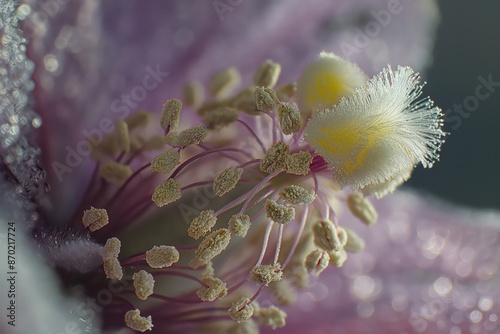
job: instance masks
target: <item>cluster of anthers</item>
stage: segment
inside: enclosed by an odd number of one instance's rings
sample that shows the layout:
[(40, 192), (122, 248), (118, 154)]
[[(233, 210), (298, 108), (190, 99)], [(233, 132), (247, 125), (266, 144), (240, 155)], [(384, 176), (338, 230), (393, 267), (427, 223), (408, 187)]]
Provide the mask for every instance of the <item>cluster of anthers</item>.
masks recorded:
[[(383, 197), (408, 179), (415, 165), (431, 166), (443, 141), (441, 110), (428, 99), (421, 99), (419, 76), (407, 67), (385, 68), (369, 81), (357, 66), (332, 54), (322, 53), (316, 61), (306, 68), (298, 81), (276, 87), (282, 66), (271, 61), (264, 62), (254, 74), (253, 86), (234, 92), (241, 80), (238, 71), (232, 67), (215, 75), (207, 88), (213, 99), (203, 100), (204, 88), (198, 83), (186, 84), (183, 100), (167, 100), (159, 116), (142, 111), (116, 122), (115, 131), (101, 141), (92, 141), (97, 167), (82, 205), (84, 225), (96, 240), (106, 244), (102, 255), (104, 272), (108, 279), (122, 281), (126, 287), (108, 306), (106, 319), (112, 327), (124, 322), (131, 329), (142, 332), (151, 329), (179, 331), (194, 327), (232, 333), (258, 333), (258, 324), (275, 328), (285, 326), (286, 314), (280, 307), (294, 303), (298, 289), (307, 287), (310, 274), (318, 275), (329, 265), (341, 268), (350, 253), (362, 250), (365, 243), (355, 232), (339, 222), (336, 213), (343, 204), (365, 225), (374, 225), (378, 213), (365, 196)], [(122, 245), (118, 238), (132, 225), (138, 226), (147, 217), (154, 217), (156, 226), (149, 233), (164, 233), (171, 245), (148, 245), (147, 231), (136, 237), (144, 251), (128, 256), (119, 254), (138, 247)], [(203, 205), (189, 205), (197, 195), (206, 199)], [(162, 133), (147, 136), (157, 128)], [(267, 305), (259, 301), (264, 295)], [(154, 208), (161, 212), (154, 216)]]

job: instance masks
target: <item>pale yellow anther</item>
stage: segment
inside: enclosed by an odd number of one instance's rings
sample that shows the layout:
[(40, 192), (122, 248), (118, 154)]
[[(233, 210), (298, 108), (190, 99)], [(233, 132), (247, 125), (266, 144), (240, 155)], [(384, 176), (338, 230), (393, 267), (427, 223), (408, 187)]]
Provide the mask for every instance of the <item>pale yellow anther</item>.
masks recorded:
[(140, 311), (137, 309), (129, 311), (125, 314), (125, 324), (130, 328), (133, 330), (137, 331), (144, 332), (147, 330), (152, 330), (153, 325), (152, 322), (151, 316), (145, 317), (140, 316)]
[(347, 259), (347, 252), (344, 250), (346, 249), (341, 249), (338, 251), (332, 251), (328, 253), (330, 257), (330, 264), (336, 267), (342, 267), (345, 262)]
[(213, 185), (213, 193), (218, 196), (222, 196), (232, 190), (236, 185), (240, 179), (243, 173), (243, 169), (238, 167), (231, 167), (224, 170), (218, 174), (214, 180)]
[(217, 218), (214, 214), (214, 210), (203, 210), (197, 217), (193, 219), (187, 231), (189, 236), (197, 240), (201, 237), (207, 234), (212, 228), (216, 224)]
[(234, 320), (238, 322), (243, 322), (249, 320), (252, 316), (254, 312), (254, 307), (251, 302), (249, 298), (243, 297), (240, 298), (240, 299), (233, 303), (230, 309), (228, 310), (229, 312), (230, 317)]
[(206, 125), (208, 129), (220, 129), (233, 123), (238, 119), (239, 113), (237, 109), (230, 107), (225, 106), (221, 107), (218, 107), (214, 109), (207, 111), (203, 114), (202, 121)]
[(166, 143), (172, 146), (177, 147), (184, 147), (196, 144), (203, 142), (207, 135), (209, 131), (202, 125), (198, 125), (187, 129), (179, 133), (171, 132), (165, 136)]
[(262, 325), (268, 326), (273, 329), (284, 327), (286, 323), (287, 314), (276, 306), (269, 306), (271, 307), (262, 308), (255, 312), (259, 323)]
[(304, 263), (306, 268), (309, 272), (313, 272), (313, 270), (316, 275), (319, 275), (323, 270), (327, 268), (328, 265), (330, 260), (330, 257), (327, 251), (318, 249), (315, 249), (307, 256)]
[(95, 146), (92, 151), (92, 157), (96, 160), (101, 160), (108, 157), (112, 157), (119, 153), (119, 147), (117, 139), (114, 132), (105, 137), (102, 141), (96, 141), (95, 137), (90, 137), (89, 140), (90, 143)]
[(250, 274), (250, 279), (255, 282), (259, 284), (263, 284), (267, 285), (272, 282), (276, 282), (281, 280), (283, 276), (283, 272), (280, 263), (276, 263), (271, 265), (258, 265), (253, 268)]
[(291, 305), (295, 303), (298, 297), (297, 292), (291, 283), (289, 279), (285, 278), (279, 281), (274, 282), (269, 285), (270, 290), (274, 298), (279, 305), (285, 305), (283, 306)]
[(281, 72), (281, 65), (270, 60), (266, 60), (265, 62), (261, 64), (255, 73), (253, 79), (254, 84), (257, 86), (263, 86), (273, 88), (276, 84), (278, 80), (279, 76)]
[(241, 77), (237, 69), (233, 67), (224, 70), (216, 74), (211, 80), (209, 84), (209, 90), (212, 95), (217, 98), (224, 97), (228, 96), (241, 82)]
[(273, 90), (268, 88), (260, 87), (256, 87), (254, 92), (255, 96), (256, 106), (257, 109), (263, 111), (269, 111), (274, 109), (279, 101), (278, 98)]
[(180, 120), (180, 116), (182, 108), (182, 102), (179, 100), (174, 98), (166, 101), (163, 105), (162, 110), (160, 116), (160, 127), (166, 130), (173, 131), (179, 126)]
[(215, 300), (220, 299), (226, 296), (228, 291), (226, 285), (226, 283), (217, 278), (208, 276), (204, 276), (201, 280), (207, 286), (203, 286), (199, 288), (196, 292), (202, 301), (210, 302)]
[(306, 268), (305, 267), (304, 263), (297, 263), (295, 264), (291, 264), (286, 267), (286, 273), (285, 271), (286, 278), (290, 279), (294, 286), (295, 286), (300, 289), (305, 288), (308, 286), (309, 282), (309, 274)]
[(231, 217), (229, 221), (229, 228), (231, 232), (240, 237), (244, 238), (246, 235), (251, 225), (251, 221), (249, 216), (245, 214), (236, 214)]
[(196, 263), (207, 264), (214, 258), (227, 248), (231, 239), (231, 235), (229, 230), (224, 228), (212, 232), (202, 241), (195, 252), (195, 257), (194, 259)]
[(146, 300), (152, 293), (153, 295), (154, 285), (155, 281), (152, 275), (144, 270), (142, 270), (133, 274), (133, 284), (135, 289), (135, 293), (138, 298), (142, 300)]
[(297, 87), (296, 83), (289, 83), (279, 87), (276, 89), (276, 93), (280, 101), (286, 101), (294, 97), (297, 89)]
[(212, 260), (211, 262), (210, 260), (201, 270), (200, 272), (202, 276), (207, 276), (214, 277), (215, 275), (215, 271)]
[(177, 180), (173, 179), (169, 179), (164, 181), (156, 187), (152, 196), (152, 201), (159, 207), (172, 203), (181, 198), (181, 185)]
[(119, 239), (115, 237), (113, 237), (108, 239), (104, 247), (104, 253), (103, 257), (106, 258), (113, 258), (113, 257), (117, 258), (120, 252), (121, 247), (121, 243)]
[(374, 207), (368, 200), (364, 198), (362, 194), (358, 192), (355, 192), (348, 195), (347, 200), (347, 204), (352, 214), (364, 223), (369, 226), (375, 224), (378, 218), (378, 215)]
[(123, 277), (123, 273), (121, 265), (119, 261), (116, 257), (103, 257), (103, 266), (105, 274), (108, 279), (117, 280), (121, 280)]
[(100, 229), (105, 226), (109, 223), (109, 218), (106, 209), (97, 209), (92, 207), (88, 210), (84, 210), (82, 221), (83, 225), (87, 228), (92, 232)]
[(259, 327), (257, 323), (251, 319), (247, 321), (239, 323), (235, 323), (233, 326), (228, 329), (227, 334), (260, 334), (260, 332)]
[(340, 227), (336, 227), (331, 221), (327, 220), (322, 220), (313, 225), (314, 243), (319, 247), (327, 251), (338, 251), (344, 247), (347, 241), (347, 235), (344, 229)]
[(285, 135), (289, 135), (295, 133), (299, 131), (302, 123), (301, 116), (297, 107), (293, 102), (281, 102), (278, 106), (277, 114), (281, 130)]
[(357, 234), (353, 231), (347, 228), (343, 228), (346, 232), (347, 236), (347, 242), (344, 248), (347, 251), (355, 253), (358, 252), (362, 251), (365, 247), (365, 241)]
[(264, 172), (269, 174), (279, 170), (285, 167), (288, 156), (289, 158), (290, 149), (288, 145), (281, 141), (279, 141), (271, 146), (266, 153), (260, 164), (260, 169)]
[(128, 130), (131, 131), (137, 128), (144, 127), (148, 125), (150, 123), (151, 119), (151, 113), (144, 111), (138, 111), (125, 118), (124, 120), (128, 126)]
[(276, 223), (283, 224), (287, 224), (291, 222), (295, 217), (295, 208), (291, 207), (292, 206), (284, 205), (280, 204), (273, 200), (267, 200), (265, 208), (266, 212), (266, 216)]
[(285, 163), (285, 169), (287, 173), (297, 175), (305, 175), (309, 174), (310, 168), (310, 164), (312, 163), (313, 159), (312, 155), (308, 152), (300, 151), (302, 152), (295, 153), (287, 156)]
[(165, 137), (161, 135), (156, 135), (154, 136), (153, 136), (143, 143), (144, 144), (143, 146), (144, 150), (151, 151), (155, 151), (160, 150), (164, 148), (166, 144)]
[(297, 185), (292, 185), (284, 187), (280, 193), (280, 196), (288, 202), (294, 205), (306, 205), (311, 204), (314, 200), (316, 196), (314, 190), (306, 189)]
[(183, 89), (183, 99), (185, 104), (194, 108), (196, 108), (200, 106), (203, 100), (204, 96), (204, 90), (202, 84), (196, 81), (194, 81), (186, 84)]
[(246, 88), (236, 95), (232, 101), (231, 106), (247, 114), (253, 116), (260, 115), (263, 113), (257, 109), (255, 97), (254, 88)]
[(180, 155), (178, 151), (171, 149), (163, 152), (152, 160), (151, 165), (151, 170), (158, 173), (169, 174), (180, 162)]
[(122, 120), (117, 120), (115, 124), (115, 133), (120, 152), (122, 152), (129, 153), (130, 151), (131, 139), (130, 139), (128, 126), (126, 122)]
[(108, 182), (115, 185), (120, 186), (132, 175), (132, 171), (130, 167), (123, 164), (118, 163), (114, 161), (110, 161), (99, 166), (99, 175)]
[(163, 245), (159, 246), (155, 246), (150, 250), (146, 252), (146, 261), (151, 268), (162, 268), (169, 267), (173, 264), (179, 262), (179, 253), (177, 249), (172, 246), (168, 246)]
[[(142, 135), (135, 135), (131, 137), (130, 150), (131, 153), (133, 153), (137, 152), (144, 147), (146, 140)], [(164, 138), (162, 135), (161, 137), (164, 142)]]

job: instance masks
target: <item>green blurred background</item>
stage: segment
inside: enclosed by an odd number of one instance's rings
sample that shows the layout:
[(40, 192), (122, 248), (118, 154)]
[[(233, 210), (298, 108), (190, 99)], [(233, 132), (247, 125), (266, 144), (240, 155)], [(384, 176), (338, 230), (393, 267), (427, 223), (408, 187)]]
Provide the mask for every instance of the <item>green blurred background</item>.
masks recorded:
[[(431, 96), (438, 106), (451, 113), (447, 116), (445, 130), (451, 133), (442, 149), (441, 160), (430, 170), (418, 167), (408, 183), (412, 187), (429, 192), (453, 202), (471, 207), (490, 208), (500, 209), (500, 1), (494, 0), (479, 1), (461, 0), (444, 0), (439, 2), (442, 19), (437, 35), (434, 52), (434, 62), (425, 77), (428, 82), (423, 93)], [(479, 76), (487, 80), (490, 75), (494, 81), (499, 83), (497, 88), (484, 100), (475, 99), (476, 89), (480, 84)], [(460, 105), (469, 104), (470, 113), (464, 106), (464, 117), (454, 110), (454, 104)], [(487, 90), (481, 88), (479, 92), (485, 94)], [(474, 101), (480, 102), (475, 109)]]

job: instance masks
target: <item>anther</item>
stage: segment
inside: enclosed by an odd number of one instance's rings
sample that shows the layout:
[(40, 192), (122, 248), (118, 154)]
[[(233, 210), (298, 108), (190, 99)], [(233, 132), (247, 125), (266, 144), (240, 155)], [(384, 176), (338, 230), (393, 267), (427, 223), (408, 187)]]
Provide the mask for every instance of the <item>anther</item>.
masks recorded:
[(170, 132), (170, 133), (166, 135), (165, 139), (167, 144), (176, 147), (184, 147), (192, 145), (201, 143), (206, 137), (208, 133), (207, 129), (202, 125), (198, 125), (187, 129), (179, 133)]
[(180, 155), (178, 151), (171, 149), (161, 153), (161, 154), (154, 158), (151, 163), (151, 167), (152, 171), (159, 173), (167, 174), (171, 172), (175, 166), (177, 166), (180, 162)]
[(115, 133), (119, 151), (122, 152), (129, 153), (130, 151), (130, 147), (131, 141), (130, 139), (128, 126), (126, 122), (122, 120), (117, 120), (115, 124)]
[(137, 297), (142, 300), (146, 300), (152, 293), (153, 295), (154, 285), (155, 281), (152, 275), (144, 270), (142, 270), (137, 273), (133, 273), (133, 283)]
[(121, 265), (119, 261), (116, 257), (103, 257), (103, 266), (105, 274), (108, 279), (117, 280), (121, 280), (123, 277), (123, 273)]
[(231, 232), (240, 237), (244, 238), (246, 235), (251, 225), (251, 221), (249, 216), (245, 214), (236, 214), (231, 217), (229, 221), (229, 228)]
[(197, 240), (198, 239), (208, 233), (216, 223), (217, 219), (214, 215), (214, 210), (203, 210), (197, 217), (193, 219), (187, 231), (189, 236)]
[(375, 224), (378, 218), (378, 214), (373, 206), (368, 200), (364, 198), (362, 194), (358, 192), (355, 192), (348, 195), (347, 200), (347, 204), (352, 214), (364, 223), (369, 226)]
[(286, 323), (287, 314), (283, 311), (274, 305), (269, 307), (259, 309), (255, 314), (258, 318), (258, 322), (262, 325), (268, 326), (273, 329), (284, 327)]
[(278, 98), (275, 93), (272, 89), (261, 87), (256, 87), (254, 92), (255, 96), (256, 106), (258, 110), (265, 111), (273, 110), (276, 106), (276, 105), (279, 101)]
[(297, 87), (296, 83), (289, 83), (279, 87), (276, 89), (276, 93), (278, 97), (281, 101), (285, 101), (290, 99), (295, 96), (296, 91)]
[(306, 269), (310, 272), (314, 271), (315, 274), (318, 275), (325, 269), (326, 269), (329, 263), (330, 259), (329, 253), (324, 250), (316, 249), (315, 249), (307, 256), (305, 262), (304, 262)]
[(196, 108), (200, 106), (203, 100), (204, 96), (204, 92), (203, 87), (199, 82), (195, 81), (187, 83), (184, 87), (183, 92), (183, 99), (186, 105), (190, 106), (191, 107)]
[(144, 332), (147, 330), (151, 330), (153, 326), (151, 316), (145, 317), (141, 317), (140, 315), (140, 311), (137, 309), (129, 311), (125, 314), (125, 324), (130, 328), (137, 331)]
[(104, 253), (103, 257), (110, 258), (115, 257), (115, 259), (119, 255), (121, 247), (121, 243), (119, 239), (115, 237), (113, 237), (108, 239), (105, 245), (104, 249)]
[(164, 148), (166, 144), (165, 137), (161, 135), (157, 135), (153, 136), (143, 143), (143, 146), (144, 150), (151, 151), (155, 151), (160, 150)]
[(239, 114), (238, 110), (227, 106), (222, 106), (224, 107), (219, 107), (208, 111), (204, 113), (202, 118), (203, 122), (207, 127), (209, 129), (220, 129), (233, 123), (238, 119)]
[(344, 248), (346, 251), (353, 252), (353, 253), (362, 251), (365, 247), (365, 241), (357, 234), (353, 231), (347, 228), (343, 228), (346, 232), (347, 236), (347, 242)]
[(269, 174), (279, 170), (285, 167), (286, 162), (290, 152), (290, 149), (288, 145), (281, 141), (279, 141), (271, 146), (262, 160), (260, 164), (260, 169), (264, 172)]
[(231, 307), (228, 311), (231, 318), (237, 322), (241, 322), (249, 320), (252, 316), (254, 312), (254, 308), (249, 298), (243, 297), (240, 298), (240, 299), (233, 303)]
[(218, 174), (214, 180), (213, 185), (213, 193), (218, 196), (222, 196), (232, 190), (236, 185), (240, 179), (243, 173), (243, 169), (238, 167), (231, 167), (224, 170)]
[(154, 192), (152, 196), (152, 201), (159, 207), (172, 203), (181, 198), (181, 187), (180, 183), (176, 180), (171, 178), (163, 182), (155, 188)]
[(346, 260), (348, 255), (345, 249), (341, 249), (338, 251), (333, 251), (329, 252), (330, 260), (330, 264), (336, 267), (342, 267)]
[(212, 232), (202, 241), (195, 252), (194, 262), (201, 264), (207, 264), (214, 258), (226, 249), (231, 239), (231, 235), (229, 230), (224, 228)]
[(215, 97), (219, 98), (227, 96), (241, 83), (241, 77), (237, 69), (233, 67), (224, 70), (216, 74), (211, 80), (209, 84), (209, 90), (211, 94)]
[(169, 267), (173, 264), (179, 261), (179, 253), (177, 249), (172, 246), (168, 246), (163, 245), (159, 246), (155, 246), (150, 250), (146, 252), (146, 261), (151, 268), (162, 268)]
[(255, 73), (253, 79), (254, 84), (257, 86), (263, 86), (271, 88), (275, 86), (281, 72), (281, 65), (270, 60), (266, 60), (265, 62), (261, 64)]
[(287, 173), (297, 175), (307, 175), (310, 170), (310, 164), (312, 163), (313, 159), (312, 155), (308, 152), (300, 151), (302, 152), (295, 153), (287, 156), (285, 163), (285, 169)]
[(114, 161), (110, 161), (99, 166), (99, 172), (100, 176), (108, 182), (115, 185), (120, 186), (132, 175), (132, 171), (130, 167), (123, 164), (118, 163)]
[(267, 285), (272, 282), (280, 281), (283, 276), (282, 268), (280, 263), (276, 263), (272, 265), (258, 265), (253, 268), (250, 275), (250, 279), (255, 282), (259, 284), (263, 284)]
[(180, 115), (182, 108), (182, 102), (179, 100), (174, 98), (169, 100), (164, 103), (162, 109), (160, 117), (160, 127), (166, 130), (173, 131), (178, 127), (180, 120)]
[(255, 97), (254, 88), (246, 88), (236, 95), (232, 101), (231, 106), (247, 114), (253, 116), (260, 115), (263, 113), (257, 109)]
[(286, 135), (291, 135), (289, 134), (295, 133), (299, 131), (301, 127), (301, 116), (297, 106), (292, 102), (281, 102), (278, 106), (278, 113), (277, 111), (278, 118), (282, 132)]
[(347, 235), (344, 229), (340, 227), (336, 227), (331, 221), (327, 220), (323, 220), (316, 223), (313, 227), (314, 241), (317, 246), (327, 251), (338, 251), (344, 247), (347, 241)]
[(144, 111), (139, 111), (132, 114), (124, 119), (125, 122), (128, 126), (128, 130), (131, 131), (137, 128), (144, 127), (148, 125), (150, 123), (151, 119), (151, 113)]
[(106, 209), (97, 209), (92, 206), (89, 210), (85, 210), (82, 220), (83, 225), (87, 228), (92, 232), (96, 231), (105, 226), (109, 223), (109, 218)]
[(311, 204), (314, 200), (316, 196), (314, 190), (306, 189), (297, 185), (291, 185), (286, 187), (280, 192), (280, 196), (288, 202), (294, 205), (306, 205)]
[(208, 276), (204, 276), (201, 280), (207, 286), (203, 286), (199, 288), (196, 292), (202, 301), (210, 302), (215, 300), (220, 299), (226, 296), (228, 291), (226, 285), (226, 283), (217, 278)]
[(279, 204), (275, 201), (271, 200), (267, 200), (265, 208), (266, 212), (266, 216), (276, 223), (283, 224), (287, 224), (291, 222), (295, 217), (295, 209), (290, 206)]

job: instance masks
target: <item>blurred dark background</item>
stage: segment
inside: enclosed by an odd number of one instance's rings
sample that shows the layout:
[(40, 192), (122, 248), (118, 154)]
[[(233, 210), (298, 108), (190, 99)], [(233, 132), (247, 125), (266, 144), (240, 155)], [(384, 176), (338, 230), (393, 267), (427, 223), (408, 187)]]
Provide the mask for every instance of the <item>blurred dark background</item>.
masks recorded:
[[(432, 193), (455, 203), (477, 208), (493, 208), (500, 209), (500, 18), (500, 1), (443, 0), (439, 2), (442, 20), (438, 30), (434, 53), (434, 62), (425, 77), (428, 83), (423, 92), (431, 97), (447, 114), (445, 129), (450, 133), (442, 149), (441, 160), (430, 170), (418, 167), (408, 183), (412, 187)], [(497, 83), (497, 87), (489, 87), (477, 88), (489, 79)], [(460, 112), (459, 105), (464, 106)]]

